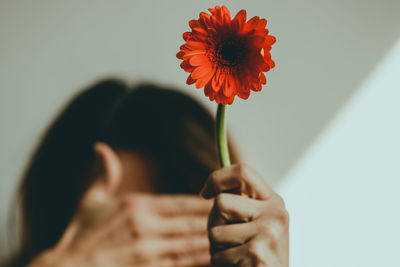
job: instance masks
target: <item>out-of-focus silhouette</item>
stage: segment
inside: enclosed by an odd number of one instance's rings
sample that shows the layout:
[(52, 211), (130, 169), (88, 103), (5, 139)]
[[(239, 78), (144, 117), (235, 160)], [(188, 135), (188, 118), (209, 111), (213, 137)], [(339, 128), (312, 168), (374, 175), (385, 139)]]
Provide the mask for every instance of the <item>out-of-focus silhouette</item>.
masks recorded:
[[(96, 160), (95, 145), (97, 141), (109, 144), (113, 149), (134, 151), (151, 160), (159, 174), (152, 193), (179, 194), (198, 194), (210, 172), (218, 168), (218, 163), (214, 138), (214, 120), (207, 110), (191, 98), (170, 88), (148, 84), (130, 86), (118, 79), (108, 79), (97, 83), (84, 90), (71, 101), (50, 126), (36, 150), (23, 178), (18, 194), (20, 212), (22, 225), (21, 234), (21, 249), (16, 257), (18, 264), (24, 264), (44, 250), (55, 245), (61, 237), (72, 218), (84, 193), (93, 184), (95, 177), (92, 166)], [(230, 149), (233, 162), (237, 161), (235, 150), (232, 146)]]

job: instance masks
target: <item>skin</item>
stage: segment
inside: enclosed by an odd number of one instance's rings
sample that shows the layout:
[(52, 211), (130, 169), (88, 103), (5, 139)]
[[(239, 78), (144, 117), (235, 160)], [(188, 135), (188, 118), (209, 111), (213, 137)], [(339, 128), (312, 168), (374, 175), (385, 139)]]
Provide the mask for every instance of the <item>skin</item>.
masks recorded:
[(283, 201), (265, 182), (263, 178), (247, 165), (240, 164), (214, 171), (208, 179), (201, 193), (202, 197), (190, 195), (164, 195), (156, 194), (156, 173), (148, 160), (131, 152), (115, 151), (105, 143), (98, 143), (95, 148), (104, 171), (84, 196), (74, 217), (59, 241), (54, 247), (41, 253), (28, 265), (29, 267), (72, 266), (106, 267), (111, 266), (163, 267), (196, 266), (248, 266), (288, 267), (288, 217)]
[[(204, 198), (215, 198), (213, 207), (209, 216), (208, 229), (210, 244), (211, 261), (213, 266), (230, 266), (285, 267), (289, 266), (289, 217), (282, 198), (273, 190), (257, 172), (247, 165), (243, 164), (238, 164), (212, 172), (201, 193)], [(225, 192), (235, 192), (235, 194)]]

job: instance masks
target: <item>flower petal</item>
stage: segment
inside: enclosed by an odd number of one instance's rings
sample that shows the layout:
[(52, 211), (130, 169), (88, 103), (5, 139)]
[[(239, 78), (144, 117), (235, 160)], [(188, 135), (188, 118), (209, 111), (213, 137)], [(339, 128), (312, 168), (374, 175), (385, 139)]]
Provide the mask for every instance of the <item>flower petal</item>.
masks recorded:
[(265, 37), (266, 39), (266, 43), (271, 46), (272, 45), (276, 42), (276, 38), (274, 36), (270, 35), (269, 35)]
[(188, 85), (189, 85), (193, 84), (197, 81), (195, 80), (190, 76), (192, 75), (189, 75), (186, 82)]
[(207, 35), (207, 31), (201, 27), (196, 27), (192, 29), (193, 34), (200, 35)]
[(184, 60), (186, 60), (190, 59), (190, 57), (197, 55), (205, 54), (207, 52), (203, 51), (192, 51), (190, 52), (186, 52), (183, 57)]
[(234, 21), (238, 21), (242, 26), (246, 22), (247, 16), (246, 10), (243, 9), (239, 11), (235, 16), (233, 20)]
[(265, 28), (267, 24), (267, 20), (266, 19), (262, 19), (259, 21), (259, 25), (258, 26), (262, 28)]
[(179, 51), (176, 55), (177, 58), (179, 59), (183, 59), (184, 53), (183, 51)]
[(212, 70), (211, 64), (207, 65), (203, 65), (196, 68), (192, 73), (192, 78), (197, 79), (198, 79), (205, 76), (206, 75)]
[(248, 98), (250, 94), (250, 90), (245, 90), (247, 91), (242, 91), (238, 93), (238, 97), (242, 98), (243, 99), (248, 99)]
[(208, 8), (208, 10), (212, 15), (215, 14), (215, 9), (217, 6), (214, 8)]
[(253, 91), (261, 91), (262, 87), (262, 86), (260, 82), (256, 82), (258, 83), (255, 83), (253, 87)]
[(190, 20), (189, 23), (189, 27), (192, 28), (200, 26), (199, 25), (199, 24), (198, 20)]
[(265, 37), (261, 36), (254, 36), (249, 39), (249, 40), (255, 47), (260, 48), (264, 47), (265, 41), (266, 41)]
[(205, 86), (211, 79), (213, 77), (215, 70), (216, 69), (211, 69), (206, 75), (201, 78), (197, 79), (196, 84), (196, 88), (201, 88)]
[(267, 81), (266, 78), (265, 74), (262, 72), (260, 72), (260, 80), (261, 84), (266, 84)]
[(226, 75), (225, 80), (223, 87), (223, 92), (226, 97), (228, 97), (233, 96), (231, 95), (235, 93), (236, 85), (235, 87), (235, 82), (234, 78), (230, 75)]
[(215, 92), (218, 92), (220, 89), (222, 85), (222, 82), (220, 80), (221, 72), (219, 68), (218, 67), (213, 77), (211, 82), (212, 88)]
[(244, 26), (243, 32), (247, 33), (248, 32), (252, 30), (257, 26), (259, 21), (259, 17), (258, 16), (254, 16), (256, 17), (251, 18)]
[(225, 14), (229, 16), (229, 22), (231, 17), (231, 16), (229, 11), (227, 7), (224, 5), (223, 4), (221, 8), (223, 13), (224, 14)]
[(190, 32), (185, 32), (185, 34), (184, 32), (182, 36), (185, 41), (186, 41), (191, 37), (192, 33)]
[(206, 44), (202, 42), (194, 41), (188, 41), (186, 45), (186, 47), (190, 50), (196, 50), (205, 51), (206, 47)]
[(180, 65), (181, 68), (185, 70), (185, 72), (192, 72), (195, 68), (195, 67), (190, 65), (188, 61), (182, 61), (182, 63)]
[(200, 55), (195, 55), (190, 58), (189, 63), (193, 66), (200, 66), (206, 64), (208, 64), (210, 62), (208, 57), (203, 54), (198, 54)]
[(223, 16), (224, 24), (230, 24), (231, 23), (231, 19), (229, 15), (228, 14), (224, 14)]
[(268, 66), (269, 64), (270, 69), (274, 68), (275, 66), (275, 62), (271, 59), (270, 58), (267, 62)]
[(204, 92), (205, 96), (208, 96), (211, 101), (214, 101), (216, 94), (211, 87), (210, 83), (208, 83), (204, 88)]

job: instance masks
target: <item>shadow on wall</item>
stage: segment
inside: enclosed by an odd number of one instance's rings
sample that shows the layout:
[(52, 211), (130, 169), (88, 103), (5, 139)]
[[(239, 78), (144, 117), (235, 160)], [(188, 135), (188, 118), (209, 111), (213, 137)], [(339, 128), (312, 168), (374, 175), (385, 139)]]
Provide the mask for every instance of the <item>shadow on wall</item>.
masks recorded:
[[(374, 0), (330, 1), (271, 1), (262, 4), (256, 0), (245, 4), (249, 6), (249, 13), (267, 15), (271, 32), (277, 36), (277, 41), (272, 50), (273, 56), (278, 66), (268, 74), (269, 82), (261, 92), (247, 102), (239, 102), (231, 108), (232, 112), (228, 113), (233, 131), (246, 153), (248, 161), (260, 169), (270, 183), (276, 184), (295, 163), (341, 107), (357, 90), (368, 77), (382, 58), (393, 45), (400, 33), (400, 18), (398, 14), (400, 7), (400, 1), (390, 0), (378, 1)], [(259, 10), (261, 4), (269, 9)]]

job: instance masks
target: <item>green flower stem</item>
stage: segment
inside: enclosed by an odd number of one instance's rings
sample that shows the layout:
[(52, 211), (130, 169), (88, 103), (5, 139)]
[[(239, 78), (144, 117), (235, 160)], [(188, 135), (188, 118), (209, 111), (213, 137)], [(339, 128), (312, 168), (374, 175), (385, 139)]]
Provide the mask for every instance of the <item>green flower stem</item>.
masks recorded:
[(218, 104), (216, 119), (216, 136), (217, 150), (220, 164), (221, 168), (226, 167), (230, 165), (230, 160), (228, 147), (226, 130), (225, 117), (225, 105), (221, 104)]

